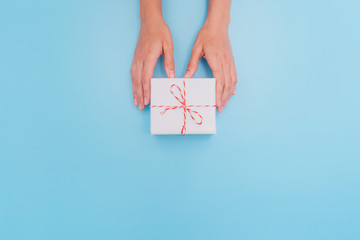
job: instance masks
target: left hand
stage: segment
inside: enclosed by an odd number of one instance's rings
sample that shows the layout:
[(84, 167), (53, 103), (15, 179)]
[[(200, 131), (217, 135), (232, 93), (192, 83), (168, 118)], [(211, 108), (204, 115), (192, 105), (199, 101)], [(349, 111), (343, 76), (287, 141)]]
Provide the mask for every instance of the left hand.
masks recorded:
[(228, 24), (217, 21), (206, 22), (198, 34), (193, 47), (192, 53), (185, 76), (185, 78), (191, 78), (195, 73), (197, 69), (199, 61), (203, 56), (206, 59), (213, 73), (214, 78), (216, 78), (216, 103), (218, 112), (222, 112), (224, 106), (226, 106), (231, 96), (236, 94), (237, 75), (230, 41), (228, 33)]

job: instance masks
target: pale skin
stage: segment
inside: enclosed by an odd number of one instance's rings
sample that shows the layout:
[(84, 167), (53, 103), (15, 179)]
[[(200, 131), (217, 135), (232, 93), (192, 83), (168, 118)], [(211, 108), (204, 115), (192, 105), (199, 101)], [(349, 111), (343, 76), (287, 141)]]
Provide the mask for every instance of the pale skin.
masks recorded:
[[(208, 63), (216, 80), (216, 103), (218, 112), (223, 112), (223, 107), (227, 106), (229, 100), (231, 96), (236, 94), (237, 75), (228, 32), (228, 28), (230, 21), (230, 14), (231, 0), (209, 0), (209, 5), (207, 17), (205, 22), (198, 34), (193, 47), (191, 57), (184, 77), (189, 78), (193, 77), (197, 70), (199, 60), (203, 57)], [(164, 55), (164, 67), (168, 78), (175, 78), (175, 67), (173, 53), (173, 44), (170, 29), (166, 24), (162, 16), (162, 0), (140, 0), (140, 13), (141, 25), (130, 73), (132, 82), (133, 98), (134, 105), (138, 106), (139, 110), (143, 110), (150, 102), (150, 83), (157, 60), (162, 55)]]

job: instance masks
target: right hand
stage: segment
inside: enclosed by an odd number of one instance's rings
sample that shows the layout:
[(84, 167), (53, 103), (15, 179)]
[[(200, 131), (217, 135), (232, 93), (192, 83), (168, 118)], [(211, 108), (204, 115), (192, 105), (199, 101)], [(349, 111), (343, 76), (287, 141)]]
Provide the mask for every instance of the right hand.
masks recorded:
[(218, 112), (223, 112), (223, 107), (227, 105), (231, 96), (236, 94), (237, 74), (228, 32), (228, 28), (229, 22), (225, 21), (221, 21), (221, 19), (209, 19), (209, 17), (199, 32), (194, 44), (191, 58), (189, 62), (185, 78), (189, 78), (193, 76), (197, 69), (200, 58), (204, 57), (209, 65), (213, 73), (213, 75), (216, 79), (216, 103)]
[(155, 66), (160, 55), (164, 55), (164, 62), (166, 74), (170, 78), (175, 78), (175, 68), (173, 54), (173, 44), (170, 30), (161, 16), (155, 19), (147, 20), (142, 21), (132, 64), (130, 73), (131, 75), (133, 95), (133, 101), (134, 105), (139, 107), (139, 110), (143, 110), (145, 106), (150, 103), (150, 81), (152, 77)]

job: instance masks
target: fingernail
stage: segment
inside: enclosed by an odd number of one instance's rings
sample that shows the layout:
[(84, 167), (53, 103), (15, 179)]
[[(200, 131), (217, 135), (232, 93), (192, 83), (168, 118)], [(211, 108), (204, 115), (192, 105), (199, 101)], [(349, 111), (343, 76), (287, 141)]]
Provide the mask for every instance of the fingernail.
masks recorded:
[(218, 111), (220, 114), (223, 110), (223, 107), (218, 107)]
[(236, 88), (233, 92), (233, 95), (236, 95)]
[(192, 75), (190, 75), (190, 71), (188, 69), (185, 74), (184, 78), (188, 78)]
[(143, 110), (144, 108), (144, 106), (141, 102), (139, 105), (139, 110)]
[(174, 70), (170, 70), (169, 73), (169, 77), (171, 78), (175, 78), (175, 74)]
[(136, 98), (134, 98), (133, 101), (135, 106), (138, 106), (138, 103)]
[(149, 103), (149, 101), (147, 97), (145, 97), (144, 100), (145, 105), (148, 105)]

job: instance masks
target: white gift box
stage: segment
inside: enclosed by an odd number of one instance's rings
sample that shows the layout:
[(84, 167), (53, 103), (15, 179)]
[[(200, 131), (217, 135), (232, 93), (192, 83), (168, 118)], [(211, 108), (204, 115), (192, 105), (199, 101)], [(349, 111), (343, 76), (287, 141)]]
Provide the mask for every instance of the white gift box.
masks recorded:
[(215, 94), (215, 78), (153, 78), (151, 81), (151, 134), (216, 134), (216, 117)]

